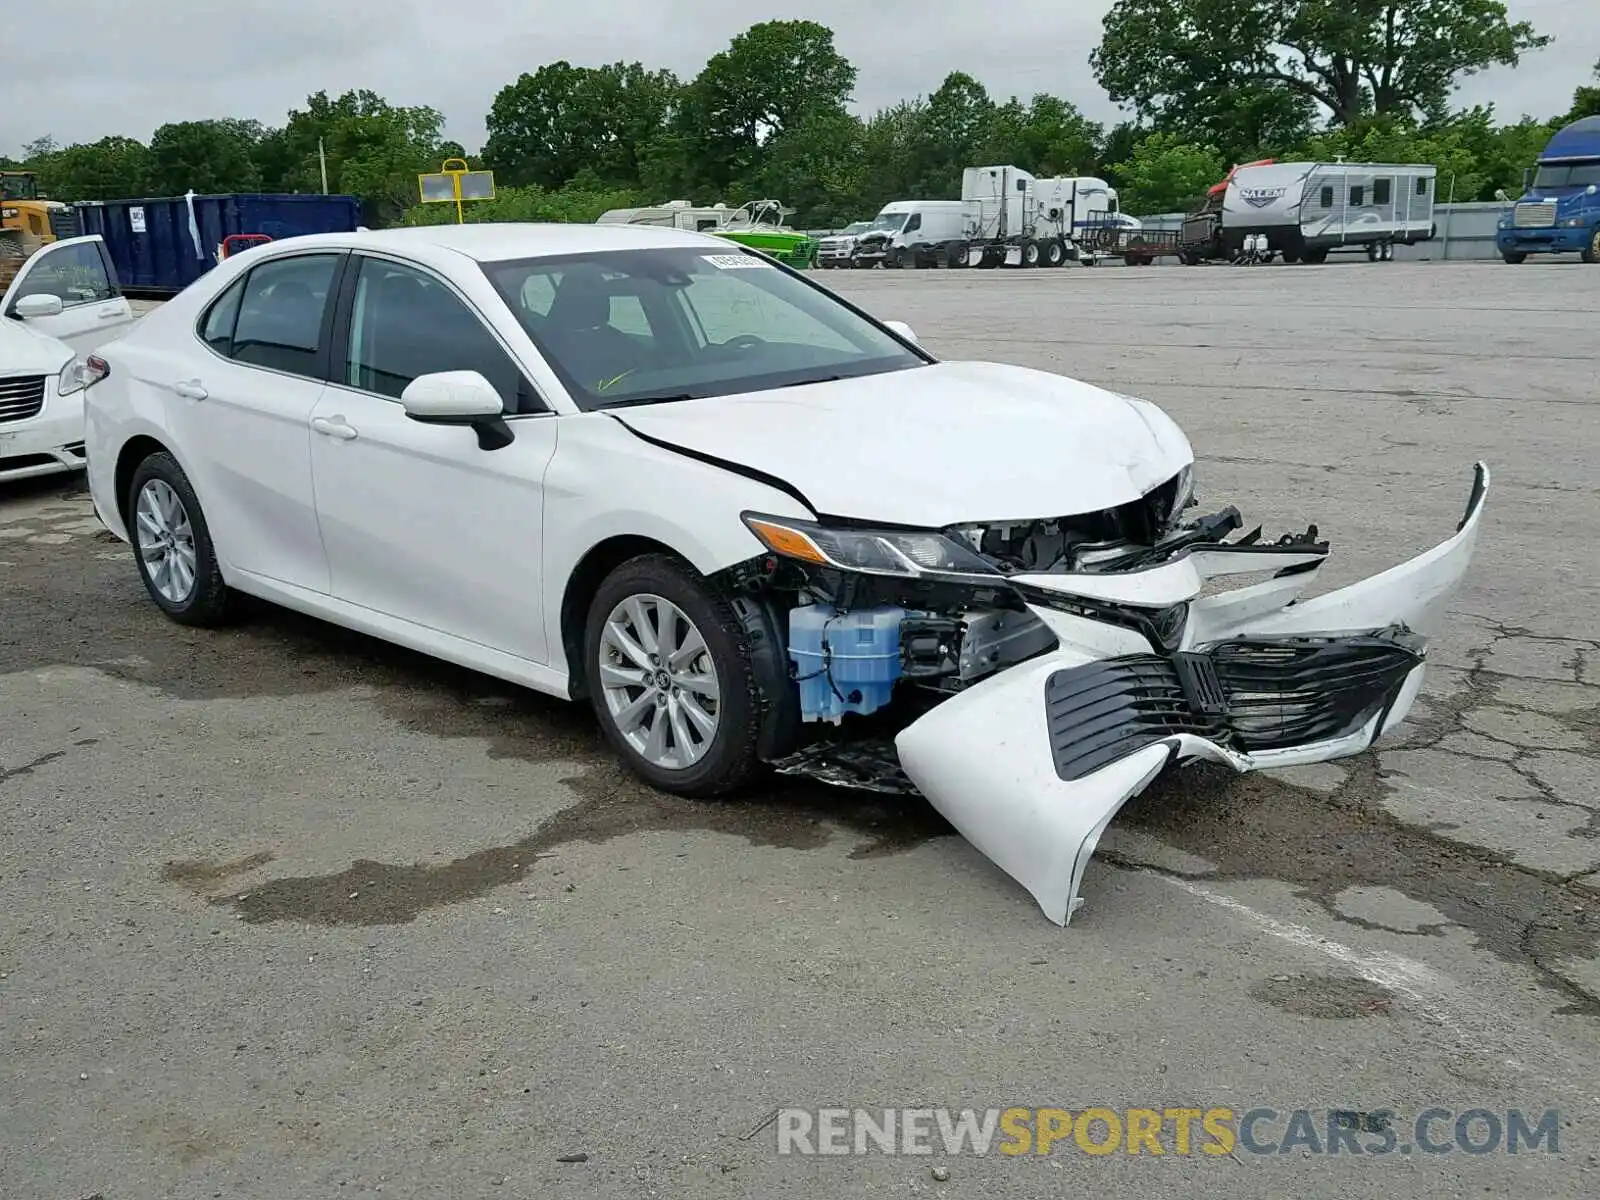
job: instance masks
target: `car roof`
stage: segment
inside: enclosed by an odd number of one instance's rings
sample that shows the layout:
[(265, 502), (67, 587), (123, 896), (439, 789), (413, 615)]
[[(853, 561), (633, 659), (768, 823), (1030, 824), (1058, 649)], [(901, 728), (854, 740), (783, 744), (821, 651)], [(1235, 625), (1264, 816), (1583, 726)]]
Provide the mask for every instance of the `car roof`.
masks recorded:
[(317, 244), (343, 248), (367, 248), (409, 255), (425, 249), (453, 251), (474, 260), (484, 262), (635, 249), (683, 247), (730, 246), (726, 240), (702, 234), (653, 226), (518, 222), (484, 223), (408, 227), (343, 233), (303, 235), (284, 240), (303, 250)]

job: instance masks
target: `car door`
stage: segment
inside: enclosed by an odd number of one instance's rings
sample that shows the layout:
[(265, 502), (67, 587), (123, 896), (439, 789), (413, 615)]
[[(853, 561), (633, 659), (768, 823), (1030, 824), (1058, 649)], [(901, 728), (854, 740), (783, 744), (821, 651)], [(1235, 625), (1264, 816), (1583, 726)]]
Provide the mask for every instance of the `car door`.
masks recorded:
[(266, 257), (235, 281), (202, 311), (191, 343), (173, 356), (162, 381), (171, 393), (166, 416), (178, 453), (200, 496), (219, 554), (230, 567), (275, 583), (326, 595), (331, 581), (313, 502), (309, 423), (329, 370), (333, 305), (344, 252), (324, 251)]
[[(53, 242), (39, 249), (25, 262), (0, 300), (0, 313), (61, 341), (80, 354), (86, 354), (126, 332), (136, 319), (123, 292), (103, 240), (98, 234)], [(17, 303), (28, 296), (53, 296), (61, 301), (61, 312), (22, 318), (17, 311)]]
[[(437, 273), (383, 255), (355, 254), (345, 281), (335, 335), (334, 373), (312, 417), (312, 465), (319, 521), (331, 568), (333, 595), (349, 603), (542, 665), (549, 658), (541, 600), (542, 479), (555, 450), (557, 422), (497, 334), (459, 290)], [(399, 398), (407, 383), (423, 373), (476, 369), (500, 390), (514, 440), (500, 449), (484, 450), (472, 428), (419, 423), (406, 415)]]

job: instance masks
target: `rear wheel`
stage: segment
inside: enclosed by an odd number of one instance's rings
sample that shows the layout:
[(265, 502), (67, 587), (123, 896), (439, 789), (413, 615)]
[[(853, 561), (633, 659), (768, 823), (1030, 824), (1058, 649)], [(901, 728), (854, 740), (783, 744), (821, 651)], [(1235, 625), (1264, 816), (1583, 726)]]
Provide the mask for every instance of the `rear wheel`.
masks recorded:
[(1042, 254), (1039, 243), (1029, 238), (1023, 242), (1020, 248), (1020, 266), (1027, 268), (1036, 268), (1041, 264)]
[(1059, 267), (1064, 263), (1066, 256), (1065, 244), (1058, 238), (1053, 238), (1046, 243), (1043, 248), (1043, 260), (1045, 266), (1053, 268)]
[(1325, 246), (1305, 249), (1302, 257), (1304, 263), (1314, 265), (1325, 263), (1328, 256), (1328, 250)]
[(222, 625), (232, 613), (234, 597), (223, 578), (203, 512), (186, 475), (171, 454), (160, 452), (146, 457), (134, 471), (127, 498), (127, 527), (135, 549), (138, 570), (150, 596), (168, 617), (181, 624), (196, 626)]
[(760, 708), (758, 683), (741, 634), (741, 624), (728, 602), (687, 565), (669, 555), (659, 554), (634, 558), (615, 569), (598, 590), (589, 608), (584, 651), (591, 700), (605, 735), (630, 770), (657, 788), (685, 795), (708, 796), (734, 790), (759, 771)]

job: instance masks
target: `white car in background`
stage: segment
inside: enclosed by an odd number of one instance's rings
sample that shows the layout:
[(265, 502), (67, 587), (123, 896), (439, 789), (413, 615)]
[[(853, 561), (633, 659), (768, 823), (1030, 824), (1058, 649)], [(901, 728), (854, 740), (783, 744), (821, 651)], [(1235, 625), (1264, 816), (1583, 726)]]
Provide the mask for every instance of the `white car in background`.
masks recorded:
[(99, 235), (56, 241), (37, 251), (22, 267), (0, 300), (0, 483), (83, 469), (84, 388), (91, 370), (87, 357), (91, 351), (122, 334), (136, 319), (119, 286), (116, 273)]
[[(1384, 574), (1301, 603), (1329, 548), (1312, 530), (1273, 542), (1245, 533), (1235, 508), (1193, 519), (1193, 453), (1182, 431), (1156, 406), (1053, 374), (998, 364), (936, 361), (903, 325), (877, 321), (800, 273), (710, 235), (636, 226), (477, 224), (294, 238), (225, 261), (101, 353), (107, 372), (88, 387), (88, 475), (99, 519), (136, 547), (135, 563), (156, 606), (183, 624), (218, 623), (241, 591), (557, 696), (590, 701), (616, 753), (650, 784), (692, 796), (728, 793), (769, 767), (854, 785), (919, 791), (975, 845), (1030, 890), (1050, 920), (1066, 923), (1099, 835), (1121, 806), (1171, 763), (1208, 758), (1242, 771), (1355, 755), (1404, 718), (1420, 687), (1426, 647), (1472, 557), (1489, 478), (1480, 463), (1463, 521), (1440, 546)], [(1260, 576), (1250, 587), (1211, 591), (1209, 578)]]

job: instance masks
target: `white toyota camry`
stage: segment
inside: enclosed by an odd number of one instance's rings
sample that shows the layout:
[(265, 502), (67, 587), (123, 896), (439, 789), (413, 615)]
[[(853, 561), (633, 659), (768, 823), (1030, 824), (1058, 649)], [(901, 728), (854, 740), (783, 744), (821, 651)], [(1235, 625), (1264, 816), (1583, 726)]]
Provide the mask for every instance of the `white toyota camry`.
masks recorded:
[[(1064, 925), (1101, 832), (1123, 804), (1172, 763), (1207, 758), (1243, 771), (1358, 754), (1405, 716), (1420, 686), (1427, 645), (1471, 559), (1489, 480), (1479, 463), (1459, 528), (1432, 551), (1359, 584), (1297, 602), (1329, 552), (1314, 530), (1265, 541), (1231, 509), (1193, 516), (1193, 457), (1187, 438), (1156, 406), (1053, 374), (998, 364), (936, 361), (903, 325), (875, 319), (799, 273), (711, 236), (636, 227), (484, 225), (294, 238), (225, 262), (95, 357), (87, 401), (89, 479), (99, 519), (131, 544), (150, 597), (173, 620), (201, 626), (225, 619), (234, 593), (248, 593), (547, 693), (590, 701), (615, 751), (650, 784), (694, 796), (729, 792), (769, 768), (857, 786), (918, 791)], [(1206, 580), (1230, 574), (1260, 581), (1218, 592)]]

